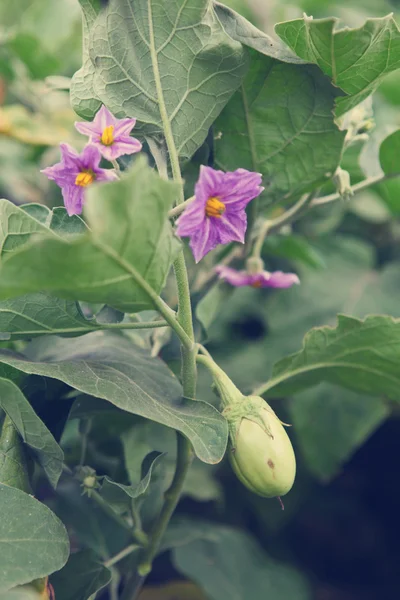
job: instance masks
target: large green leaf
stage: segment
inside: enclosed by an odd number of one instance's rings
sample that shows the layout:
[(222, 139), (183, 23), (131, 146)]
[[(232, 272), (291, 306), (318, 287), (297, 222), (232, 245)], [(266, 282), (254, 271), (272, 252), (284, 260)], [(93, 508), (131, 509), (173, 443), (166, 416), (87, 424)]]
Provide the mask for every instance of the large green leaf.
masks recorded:
[[(79, 236), (60, 237), (48, 230), (46, 239), (32, 240), (17, 252), (12, 252), (2, 264), (0, 271), (0, 295), (3, 299), (31, 292), (48, 291), (57, 296), (69, 299), (105, 303), (124, 311), (135, 311), (152, 306), (146, 286), (158, 294), (161, 290), (179, 246), (178, 240), (173, 237), (172, 229), (167, 217), (167, 212), (176, 196), (178, 185), (163, 180), (141, 160), (137, 161), (130, 173), (119, 181), (97, 186), (88, 190), (88, 198), (85, 211), (91, 231)], [(39, 228), (36, 220), (30, 228)], [(30, 217), (25, 215), (24, 222)]]
[(83, 315), (79, 305), (75, 302), (54, 297), (48, 294), (39, 292), (21, 296), (0, 302), (0, 330), (2, 339), (18, 339), (31, 338), (49, 333), (71, 337), (79, 335), (98, 328), (96, 322), (86, 319)]
[(344, 91), (349, 97), (338, 99), (336, 113), (340, 115), (351, 109), (375, 91), (385, 75), (400, 67), (400, 33), (392, 14), (382, 18), (368, 19), (363, 26), (357, 29), (343, 28), (337, 29), (338, 20), (334, 18), (318, 19), (307, 17), (277, 24), (274, 30), (288, 46), (300, 57), (308, 62), (317, 64), (325, 74), (332, 78), (332, 82)]
[(300, 58), (285, 44), (279, 39), (274, 39), (256, 27), (243, 16), (231, 8), (219, 2), (214, 2), (214, 8), (217, 15), (225, 30), (233, 39), (250, 48), (252, 48), (265, 55), (283, 62), (301, 64), (307, 62)]
[(258, 393), (267, 393), (278, 397), (308, 388), (322, 381), (326, 381), (343, 386), (351, 390), (371, 395), (386, 396), (396, 401), (400, 401), (400, 373), (398, 367), (400, 352), (400, 320), (385, 316), (370, 316), (363, 321), (339, 314), (337, 328), (325, 327), (312, 329), (304, 338), (303, 349), (299, 352), (281, 360), (274, 367), (271, 379), (259, 389)]
[(400, 164), (399, 160), (400, 146), (400, 130), (397, 130), (383, 140), (379, 150), (379, 155), (380, 163), (385, 175), (395, 175), (400, 173)]
[(48, 575), (62, 568), (67, 560), (69, 552), (69, 541), (65, 528), (52, 511), (34, 498), (24, 492), (0, 483), (0, 554), (1, 558), (0, 567), (0, 592)]
[(106, 8), (95, 17), (87, 2), (81, 3), (86, 19), (84, 65), (72, 82), (72, 99), (76, 111), (86, 117), (95, 107), (91, 97), (101, 101), (117, 116), (129, 116), (138, 118), (138, 130), (147, 136), (158, 136), (170, 129), (180, 156), (189, 158), (203, 142), (211, 125), (230, 97), (240, 84), (246, 65), (245, 55), (242, 46), (227, 35), (216, 16), (210, 0), (172, 0), (160, 3), (153, 0), (110, 0)]
[(85, 550), (71, 555), (66, 565), (59, 571), (52, 576), (51, 580), (57, 600), (87, 600), (94, 594), (107, 585), (110, 581), (112, 576), (111, 571), (102, 564), (91, 550)]
[(223, 599), (236, 600), (242, 600), (247, 597), (253, 600), (280, 600), (284, 599), (297, 600), (311, 600), (311, 592), (305, 580), (298, 571), (290, 567), (285, 566), (273, 560), (265, 554), (252, 538), (243, 532), (213, 524), (203, 523), (202, 532), (197, 540), (192, 541), (185, 545), (176, 547), (173, 551), (174, 562), (178, 570), (200, 586), (210, 600), (219, 600)]
[(312, 389), (295, 395), (289, 406), (290, 421), (293, 426), (293, 434), (295, 435), (308, 466), (312, 473), (324, 481), (331, 479), (338, 471), (342, 462), (346, 461), (357, 448), (362, 445), (373, 432), (390, 414), (389, 406), (380, 398), (374, 398), (349, 391), (337, 386), (323, 383)]
[(27, 445), (31, 448), (53, 486), (56, 487), (58, 481), (61, 474), (63, 462), (63, 452), (46, 426), (36, 414), (32, 407), (19, 388), (11, 381), (7, 379), (0, 378), (0, 406), (5, 411), (12, 421), (15, 427)]
[(23, 446), (22, 440), (10, 418), (6, 416), (0, 429), (0, 482), (9, 486), (17, 488), (28, 493), (32, 492), (31, 491), (27, 469), (26, 459)]
[(55, 337), (33, 341), (27, 349), (27, 357), (3, 351), (0, 352), (0, 362), (9, 365), (26, 373), (46, 376), (60, 380), (82, 392), (108, 401), (125, 411), (139, 415), (180, 431), (190, 439), (199, 458), (205, 462), (214, 463), (221, 461), (225, 451), (227, 439), (227, 423), (218, 411), (205, 402), (183, 399), (181, 386), (178, 381), (159, 359), (151, 357), (149, 352), (135, 346), (128, 340), (118, 335), (95, 332), (82, 337), (78, 345), (74, 339), (69, 340)]
[(330, 177), (340, 162), (345, 132), (339, 130), (335, 124), (332, 112), (337, 91), (316, 66), (284, 63), (251, 50), (251, 67), (241, 87), (222, 112), (215, 124), (216, 131), (221, 133), (215, 140), (215, 153), (217, 165), (226, 170), (232, 170), (241, 167), (262, 173), (265, 190), (263, 196), (265, 205), (306, 191)]
[(99, 11), (98, 3), (94, 0), (79, 0), (82, 8), (83, 18), (83, 35), (82, 68), (75, 73), (70, 91), (71, 102), (75, 109), (83, 118), (90, 119), (99, 109), (101, 105), (101, 101), (96, 96), (93, 87), (93, 81), (95, 72), (95, 68), (89, 56), (89, 47), (90, 43), (89, 36), (90, 30), (94, 23)]

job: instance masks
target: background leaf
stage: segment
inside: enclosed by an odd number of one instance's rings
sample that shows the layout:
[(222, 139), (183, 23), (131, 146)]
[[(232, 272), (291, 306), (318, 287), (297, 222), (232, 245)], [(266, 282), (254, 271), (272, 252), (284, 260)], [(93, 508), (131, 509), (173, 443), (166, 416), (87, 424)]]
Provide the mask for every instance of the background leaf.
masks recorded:
[(312, 389), (296, 394), (290, 403), (289, 408), (290, 421), (293, 426), (293, 433), (298, 441), (301, 450), (312, 473), (325, 482), (337, 475), (341, 465), (345, 461), (353, 454), (382, 423), (390, 415), (390, 410), (387, 404), (380, 398), (373, 398), (350, 391), (330, 384), (323, 383)]
[[(216, 17), (208, 0), (174, 0), (165, 4), (142, 0), (111, 0), (93, 21), (86, 2), (82, 5), (86, 18), (84, 65), (72, 82), (72, 98), (75, 110), (87, 118), (94, 105), (89, 99), (93, 94), (117, 116), (130, 116), (138, 119), (138, 130), (147, 136), (158, 136), (164, 132), (163, 115), (168, 120), (180, 156), (188, 159), (203, 142), (211, 125), (232, 94), (238, 87), (246, 65), (242, 46), (227, 35)], [(91, 62), (85, 59), (88, 50)]]
[(91, 596), (106, 586), (110, 581), (112, 576), (111, 571), (102, 564), (91, 550), (87, 550), (71, 554), (66, 565), (51, 577), (51, 583), (53, 586), (55, 594), (58, 600), (87, 600)]
[(397, 360), (400, 350), (400, 320), (385, 316), (371, 316), (362, 321), (339, 314), (337, 328), (324, 327), (313, 329), (305, 337), (302, 351), (283, 359), (275, 365), (271, 380), (258, 391), (262, 393), (269, 392), (276, 396), (289, 394), (314, 385), (322, 380), (343, 386), (349, 389), (372, 395), (384, 395), (394, 400), (400, 400), (400, 375), (398, 370)]
[(374, 92), (385, 75), (400, 67), (400, 33), (392, 14), (383, 18), (369, 19), (358, 29), (343, 28), (337, 29), (337, 18), (315, 19), (306, 16), (302, 19), (298, 19), (276, 25), (275, 31), (288, 46), (302, 59), (317, 64), (323, 72), (332, 78), (333, 83), (343, 90), (350, 97), (338, 99), (336, 113), (340, 115), (348, 111)]
[(28, 493), (31, 492), (25, 455), (22, 441), (13, 424), (10, 418), (6, 416), (2, 424), (0, 431), (0, 483), (17, 488)]
[(65, 528), (56, 516), (44, 505), (31, 496), (15, 488), (0, 483), (0, 553), (2, 558), (0, 566), (0, 591), (5, 591), (11, 588), (48, 575), (63, 567), (67, 560), (69, 552), (69, 542)]
[(385, 175), (391, 175), (398, 174), (400, 171), (399, 157), (400, 149), (400, 130), (399, 129), (384, 139), (379, 150), (379, 155), (380, 163)]
[(228, 104), (215, 123), (215, 130), (218, 134), (215, 141), (215, 156), (217, 165), (224, 170), (233, 170), (240, 167), (262, 173), (265, 190), (262, 197), (265, 205), (301, 193), (322, 182), (331, 176), (339, 164), (343, 147), (344, 133), (335, 126), (332, 112), (337, 91), (315, 66), (283, 63), (251, 50), (251, 67), (241, 87)]
[(76, 302), (61, 299), (44, 293), (33, 293), (0, 302), (0, 329), (3, 338), (22, 339), (30, 338), (51, 333), (71, 337), (82, 334), (97, 328), (96, 322), (85, 319), (79, 306)]
[(64, 455), (61, 449), (50, 432), (45, 425), (37, 415), (19, 388), (11, 381), (7, 379), (0, 378), (0, 406), (8, 415), (24, 441), (34, 453), (39, 463), (43, 468), (53, 487), (57, 485), (62, 469)]
[(56, 338), (36, 340), (27, 349), (27, 357), (0, 351), (0, 361), (26, 373), (41, 375), (58, 379), (78, 390), (93, 396), (107, 400), (121, 409), (147, 418), (179, 430), (190, 439), (199, 458), (205, 462), (213, 463), (221, 461), (225, 451), (227, 439), (227, 425), (225, 420), (216, 409), (204, 402), (182, 399), (182, 389), (178, 381), (159, 359), (152, 358), (148, 352), (137, 347), (121, 336), (97, 332), (81, 338), (78, 346), (74, 340)]
[(278, 563), (265, 555), (257, 544), (245, 533), (222, 526), (204, 524), (204, 538), (191, 542), (184, 546), (175, 548), (173, 552), (174, 562), (179, 571), (197, 583), (203, 589), (210, 600), (220, 600), (225, 597), (234, 600), (242, 600), (247, 597), (256, 600), (281, 600), (286, 597), (295, 600), (311, 600), (311, 593), (304, 579), (296, 570)]

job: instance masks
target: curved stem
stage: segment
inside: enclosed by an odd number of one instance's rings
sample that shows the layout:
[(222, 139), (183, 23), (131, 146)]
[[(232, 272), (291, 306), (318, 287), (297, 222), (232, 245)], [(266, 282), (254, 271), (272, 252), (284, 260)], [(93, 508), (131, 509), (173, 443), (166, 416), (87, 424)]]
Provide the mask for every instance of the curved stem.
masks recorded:
[(262, 225), (253, 248), (252, 256), (260, 259), (264, 241), (266, 236), (278, 230), (284, 226), (291, 223), (302, 214), (306, 207), (312, 203), (313, 194), (305, 194), (291, 207), (280, 216), (272, 220), (266, 220)]
[[(352, 186), (352, 190), (353, 194), (367, 188), (390, 179), (395, 178), (400, 176), (400, 172), (388, 175), (381, 175), (373, 177), (368, 178)], [(333, 194), (327, 195), (319, 198), (315, 198), (310, 204), (311, 207), (316, 206), (323, 205), (337, 200), (341, 198), (340, 194), (335, 193)]]
[(192, 203), (195, 198), (195, 196), (193, 196), (181, 203), (176, 206), (168, 212), (168, 217), (170, 218), (174, 218), (178, 216), (186, 209), (188, 205)]
[[(165, 495), (164, 503), (159, 516), (155, 522), (149, 537), (149, 541), (139, 566), (138, 573), (132, 576), (128, 581), (122, 596), (123, 600), (131, 600), (137, 596), (144, 582), (145, 577), (151, 570), (153, 561), (171, 517), (178, 503), (182, 490), (184, 481), (193, 459), (193, 450), (189, 441), (177, 431), (177, 461), (173, 480)], [(174, 268), (178, 292), (178, 311), (175, 323), (184, 334), (179, 336), (181, 340), (183, 395), (188, 398), (195, 398), (197, 373), (196, 368), (196, 358), (197, 349), (194, 336), (189, 284), (183, 249), (174, 263)], [(178, 155), (164, 99), (154, 37), (151, 1), (148, 5), (150, 51), (159, 108), (174, 181), (181, 183), (178, 204), (184, 204), (184, 194)], [(160, 310), (167, 321), (167, 315)]]
[(133, 552), (135, 550), (139, 548), (140, 547), (136, 544), (131, 544), (109, 559), (103, 563), (106, 568), (110, 568), (111, 567)]

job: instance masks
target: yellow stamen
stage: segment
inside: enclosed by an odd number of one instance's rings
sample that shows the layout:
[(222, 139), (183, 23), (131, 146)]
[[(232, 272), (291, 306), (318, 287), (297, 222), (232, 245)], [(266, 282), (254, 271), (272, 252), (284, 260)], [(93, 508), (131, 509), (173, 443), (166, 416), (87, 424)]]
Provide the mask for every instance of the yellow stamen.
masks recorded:
[(92, 184), (95, 179), (93, 172), (89, 171), (81, 171), (76, 177), (75, 181), (75, 185), (85, 187), (91, 184)]
[(205, 211), (207, 217), (213, 217), (220, 218), (224, 213), (226, 209), (225, 204), (215, 197), (210, 197), (207, 201)]
[(114, 135), (113, 137), (114, 131), (114, 127), (115, 126), (111, 125), (106, 127), (105, 128), (102, 133), (101, 139), (101, 143), (106, 146), (111, 146), (114, 142)]

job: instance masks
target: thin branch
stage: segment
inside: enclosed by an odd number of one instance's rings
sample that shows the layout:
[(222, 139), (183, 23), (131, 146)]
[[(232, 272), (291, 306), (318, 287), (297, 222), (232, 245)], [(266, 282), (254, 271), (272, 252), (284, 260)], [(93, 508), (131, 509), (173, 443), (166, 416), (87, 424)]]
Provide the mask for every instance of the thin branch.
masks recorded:
[(174, 218), (178, 216), (186, 209), (188, 205), (192, 203), (195, 198), (195, 196), (191, 197), (180, 204), (179, 204), (172, 209), (168, 212), (168, 217), (170, 218)]
[(136, 544), (131, 544), (112, 557), (108, 560), (103, 563), (105, 567), (109, 568), (111, 567), (130, 554), (135, 550), (140, 548), (140, 546)]
[[(354, 194), (367, 188), (377, 184), (400, 176), (400, 172), (388, 175), (381, 175), (373, 177), (368, 178), (356, 184), (351, 188), (353, 193)], [(337, 200), (341, 198), (340, 194), (336, 193), (328, 195), (319, 198), (315, 198), (310, 204), (311, 207), (323, 205)]]

